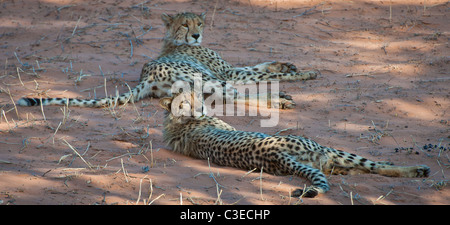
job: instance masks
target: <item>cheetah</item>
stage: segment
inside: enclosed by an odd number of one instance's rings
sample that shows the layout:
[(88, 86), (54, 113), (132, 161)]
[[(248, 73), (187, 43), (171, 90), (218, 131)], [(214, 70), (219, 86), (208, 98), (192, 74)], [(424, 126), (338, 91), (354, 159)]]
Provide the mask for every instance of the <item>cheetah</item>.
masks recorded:
[[(229, 63), (222, 59), (218, 53), (201, 45), (205, 20), (205, 14), (196, 14), (188, 12), (172, 15), (162, 14), (161, 18), (166, 28), (166, 34), (163, 40), (163, 45), (161, 53), (158, 58), (143, 65), (139, 84), (128, 92), (115, 97), (107, 97), (98, 99), (44, 98), (22, 98), (16, 103), (21, 106), (54, 105), (63, 105), (83, 107), (103, 107), (112, 104), (123, 104), (129, 101), (135, 102), (148, 96), (159, 98), (172, 95), (172, 85), (178, 81), (184, 81), (193, 86), (194, 80), (194, 74), (201, 74), (202, 82), (215, 81), (216, 86), (215, 90), (224, 90), (212, 93), (222, 94), (224, 101), (237, 102), (238, 94), (242, 97), (228, 80), (242, 83), (266, 81), (305, 80), (317, 78), (319, 71), (312, 71), (298, 72), (296, 67), (292, 63), (269, 62), (247, 67), (234, 67)], [(290, 96), (280, 92), (279, 108), (294, 108), (295, 104)], [(257, 96), (249, 96), (244, 94), (244, 99), (257, 100)]]
[(306, 178), (313, 184), (305, 190), (299, 189), (292, 192), (292, 196), (313, 197), (321, 193), (327, 192), (330, 188), (325, 174), (347, 174), (372, 173), (394, 177), (427, 177), (430, 173), (430, 168), (424, 165), (412, 166), (395, 166), (388, 162), (375, 162), (357, 155), (321, 145), (314, 141), (300, 136), (289, 135), (285, 136), (277, 135), (269, 135), (264, 133), (240, 131), (218, 118), (207, 116), (207, 110), (201, 99), (202, 95), (185, 92), (177, 95), (160, 99), (160, 106), (167, 111), (165, 117), (163, 125), (163, 139), (173, 151), (179, 153), (196, 158), (208, 160), (219, 165), (251, 170), (256, 168), (268, 173), (276, 175), (295, 175)]

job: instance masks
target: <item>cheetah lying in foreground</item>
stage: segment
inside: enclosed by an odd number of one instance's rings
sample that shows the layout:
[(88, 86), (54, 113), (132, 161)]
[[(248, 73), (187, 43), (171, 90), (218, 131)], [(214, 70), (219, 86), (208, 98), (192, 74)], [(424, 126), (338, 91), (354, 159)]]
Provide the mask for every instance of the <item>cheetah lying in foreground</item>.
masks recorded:
[[(301, 80), (314, 79), (317, 75), (316, 71), (297, 72), (297, 68), (290, 63), (270, 62), (264, 63), (251, 67), (236, 68), (221, 58), (218, 53), (205, 47), (199, 46), (202, 40), (205, 16), (204, 14), (199, 15), (192, 13), (180, 13), (173, 16), (163, 14), (162, 19), (167, 29), (163, 44), (162, 53), (158, 58), (144, 65), (140, 77), (140, 83), (129, 92), (115, 97), (107, 97), (99, 99), (73, 99), (59, 98), (21, 98), (17, 104), (23, 106), (50, 105), (64, 105), (84, 107), (103, 107), (112, 104), (123, 104), (128, 101), (135, 102), (148, 96), (159, 98), (172, 95), (171, 86), (178, 81), (184, 81), (193, 86), (195, 74), (201, 74), (202, 83), (214, 81), (216, 86), (215, 90), (224, 90), (213, 92), (220, 95), (227, 102), (237, 102), (238, 99), (257, 100), (258, 95), (248, 96), (240, 94), (228, 81), (233, 81), (242, 83), (266, 81)], [(290, 96), (280, 93), (279, 108), (293, 108), (295, 104)]]
[(312, 182), (312, 186), (306, 190), (298, 189), (291, 194), (294, 196), (313, 197), (320, 193), (326, 193), (330, 188), (324, 173), (339, 174), (374, 173), (386, 176), (399, 177), (427, 177), (431, 171), (426, 165), (414, 166), (395, 166), (386, 162), (374, 162), (360, 156), (320, 145), (314, 141), (303, 137), (290, 135), (286, 136), (268, 135), (263, 133), (239, 131), (218, 118), (207, 116), (200, 94), (195, 98), (190, 93), (184, 92), (174, 97), (168, 97), (160, 99), (160, 105), (168, 112), (165, 117), (163, 138), (174, 151), (191, 157), (210, 160), (218, 165), (235, 167), (248, 170), (256, 168), (261, 169), (265, 172), (277, 175), (287, 175), (291, 174), (307, 178)]

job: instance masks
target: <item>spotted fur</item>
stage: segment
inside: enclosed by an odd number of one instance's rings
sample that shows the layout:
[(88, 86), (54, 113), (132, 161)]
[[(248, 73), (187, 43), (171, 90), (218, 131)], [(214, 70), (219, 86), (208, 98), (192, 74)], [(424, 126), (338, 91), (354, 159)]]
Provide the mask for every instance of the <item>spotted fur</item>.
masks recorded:
[[(208, 160), (216, 164), (250, 170), (256, 168), (265, 172), (277, 175), (296, 175), (309, 179), (313, 185), (305, 191), (301, 189), (292, 192), (293, 196), (313, 197), (320, 193), (326, 193), (330, 188), (325, 173), (338, 174), (374, 173), (386, 176), (401, 177), (425, 177), (429, 175), (430, 169), (426, 166), (395, 166), (386, 162), (375, 162), (354, 154), (323, 146), (312, 140), (300, 136), (286, 135), (288, 136), (272, 135), (256, 132), (239, 131), (218, 118), (206, 116), (201, 100), (201, 96), (193, 96), (189, 93), (183, 93), (172, 97), (161, 98), (160, 104), (167, 112), (164, 123), (164, 139), (173, 151), (196, 158)], [(190, 114), (182, 116), (176, 113), (180, 109), (191, 109)]]

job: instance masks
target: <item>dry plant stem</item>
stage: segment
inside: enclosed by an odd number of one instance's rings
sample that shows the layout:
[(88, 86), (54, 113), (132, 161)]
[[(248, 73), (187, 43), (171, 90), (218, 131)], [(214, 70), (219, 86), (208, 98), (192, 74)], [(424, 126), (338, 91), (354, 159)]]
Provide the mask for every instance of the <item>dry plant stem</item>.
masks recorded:
[(54, 133), (52, 137), (52, 143), (55, 144), (55, 136), (59, 129), (62, 124), (62, 122), (60, 122)]
[(293, 130), (298, 129), (298, 126), (294, 126), (296, 127), (291, 127), (283, 129), (275, 133), (274, 135), (278, 135), (283, 132), (290, 130)]
[(91, 164), (86, 161), (75, 149), (73, 146), (64, 139), (62, 139), (65, 143), (70, 148), (74, 151), (76, 155), (80, 157), (80, 159), (90, 168), (88, 169), (92, 169), (92, 168)]
[(104, 83), (105, 93), (105, 97), (108, 97), (107, 89), (106, 82), (107, 84), (106, 77), (104, 77), (104, 78)]
[(223, 189), (219, 189), (219, 185), (217, 182), (216, 185), (217, 198), (215, 202), (215, 205), (220, 204), (218, 205), (223, 205), (223, 200), (222, 202), (221, 196)]
[[(139, 202), (141, 197), (142, 186), (142, 182), (144, 178), (145, 179), (147, 176), (146, 174), (144, 177), (140, 179), (139, 187), (139, 191), (137, 200), (135, 204), (136, 206)], [(143, 200), (144, 202), (145, 205), (145, 199)]]
[(69, 100), (70, 99), (66, 98), (66, 104), (62, 109), (61, 107), (62, 114), (63, 112), (63, 118), (62, 123), (64, 126), (67, 121), (69, 117), (70, 113), (68, 103), (69, 105)]
[(150, 139), (149, 143), (150, 151), (150, 159), (151, 157), (150, 164), (151, 162), (150, 167), (151, 168), (153, 168), (154, 164), (153, 151), (152, 142)]
[(43, 107), (42, 101), (42, 97), (40, 97), (40, 104), (41, 110), (43, 117), (44, 121), (46, 121), (46, 119)]
[(121, 157), (121, 162), (122, 170), (127, 184), (129, 182), (127, 177), (127, 173), (124, 167), (123, 160)]
[(149, 179), (150, 185), (149, 189), (150, 188), (149, 198), (148, 196), (147, 202), (150, 203), (150, 200), (152, 196), (153, 192), (153, 188), (152, 179)]
[(82, 155), (83, 156), (89, 151), (91, 143), (90, 145), (90, 141), (89, 140), (85, 151)]
[(24, 86), (24, 83), (22, 82), (19, 70), (21, 70), (18, 66), (17, 68), (17, 72), (18, 78), (22, 86)]
[(225, 187), (219, 184), (216, 179), (211, 169), (210, 162), (209, 158), (208, 157), (208, 162), (209, 172), (210, 170), (209, 175), (212, 179), (213, 177), (213, 179), (216, 184), (217, 200), (216, 198), (215, 204), (217, 204), (222, 205), (223, 203), (221, 197), (222, 191), (224, 190), (220, 189), (219, 190), (219, 186), (223, 188), (225, 188)]
[[(134, 102), (135, 101), (131, 101), (134, 108), (138, 116), (139, 119), (141, 116), (138, 109), (137, 108)], [(133, 95), (130, 95), (130, 96), (124, 104), (124, 105), (128, 103), (131, 99), (132, 97), (133, 99)], [(126, 86), (128, 87), (130, 93), (132, 93), (131, 88), (126, 82)]]
[(218, 1), (219, 0), (216, 0), (216, 1), (212, 15), (210, 26), (210, 30), (212, 31), (212, 28), (214, 24), (214, 20), (217, 7)]
[(386, 195), (382, 195), (377, 198), (373, 203), (374, 204), (375, 204), (379, 201), (381, 201), (391, 194), (393, 191), (393, 189), (391, 189)]
[(255, 168), (251, 170), (244, 174), (240, 179), (244, 179), (243, 178), (251, 173), (257, 169), (258, 168)]
[(135, 155), (139, 155), (139, 153), (133, 153), (130, 152), (126, 153), (122, 155), (118, 156), (105, 160), (107, 162), (111, 161), (115, 159), (122, 158), (120, 157)]
[(24, 65), (21, 61), (17, 55), (17, 54), (15, 51), (14, 54), (19, 63), (23, 66)]
[(224, 186), (219, 184), (216, 179), (212, 171), (210, 165), (210, 161), (208, 157), (208, 162), (209, 172), (210, 170), (209, 175), (212, 179), (213, 177), (213, 179), (216, 184), (217, 185), (223, 187), (221, 188), (225, 188)]
[(2, 113), (8, 126), (8, 130), (11, 130), (11, 127), (7, 118), (4, 110), (2, 108)]
[(70, 156), (72, 156), (72, 154), (69, 154), (61, 156), (59, 160), (58, 161), (57, 165), (58, 165), (62, 162), (61, 161)]
[(14, 106), (15, 111), (18, 119), (20, 120), (20, 118), (17, 107), (14, 100), (13, 99), (11, 93), (9, 89), (9, 87), (7, 88), (8, 94)]
[(183, 201), (182, 194), (180, 191), (179, 195), (180, 193), (180, 205), (183, 205)]
[(350, 195), (351, 205), (354, 205), (352, 192), (351, 190), (349, 194)]
[(76, 24), (76, 26), (75, 26), (71, 36), (73, 37), (75, 33), (79, 23), (82, 17), (83, 16), (80, 16)]
[(166, 195), (164, 194), (162, 194), (160, 195), (154, 199), (150, 202), (149, 203), (148, 205), (154, 204), (152, 203), (154, 202), (160, 198)]

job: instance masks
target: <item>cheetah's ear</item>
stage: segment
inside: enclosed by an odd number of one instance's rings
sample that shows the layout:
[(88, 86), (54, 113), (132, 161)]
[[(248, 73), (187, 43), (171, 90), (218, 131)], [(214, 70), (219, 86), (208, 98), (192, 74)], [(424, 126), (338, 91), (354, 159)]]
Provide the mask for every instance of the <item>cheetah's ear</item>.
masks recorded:
[(200, 16), (204, 21), (206, 17), (206, 12), (204, 12), (200, 14)]
[(163, 97), (165, 98), (161, 98), (159, 102), (161, 107), (168, 111), (169, 113), (171, 110), (171, 105), (173, 98), (171, 97)]
[(172, 23), (173, 19), (171, 16), (165, 13), (164, 12), (161, 16), (162, 21), (164, 22), (165, 26), (168, 26)]

